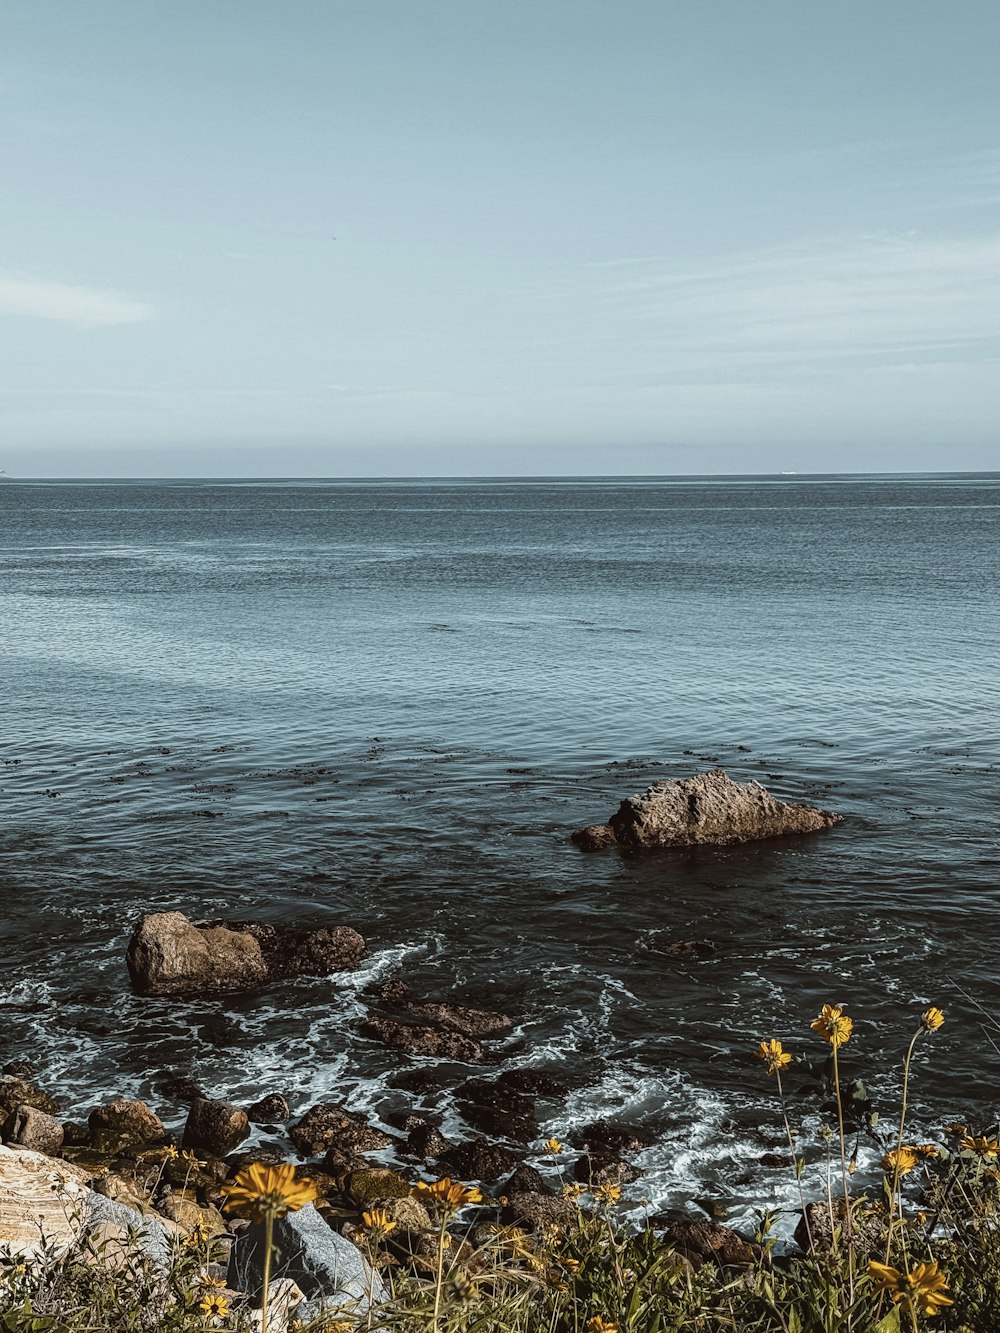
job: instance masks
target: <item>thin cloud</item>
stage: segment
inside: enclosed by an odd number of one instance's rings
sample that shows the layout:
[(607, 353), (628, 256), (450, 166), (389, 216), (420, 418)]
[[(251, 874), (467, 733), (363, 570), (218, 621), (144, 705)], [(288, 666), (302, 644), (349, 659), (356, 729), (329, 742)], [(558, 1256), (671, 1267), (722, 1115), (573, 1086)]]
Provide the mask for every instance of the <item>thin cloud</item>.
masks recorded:
[(27, 317), (92, 327), (139, 323), (155, 319), (157, 312), (153, 306), (115, 292), (56, 282), (35, 280), (0, 274), (0, 314)]

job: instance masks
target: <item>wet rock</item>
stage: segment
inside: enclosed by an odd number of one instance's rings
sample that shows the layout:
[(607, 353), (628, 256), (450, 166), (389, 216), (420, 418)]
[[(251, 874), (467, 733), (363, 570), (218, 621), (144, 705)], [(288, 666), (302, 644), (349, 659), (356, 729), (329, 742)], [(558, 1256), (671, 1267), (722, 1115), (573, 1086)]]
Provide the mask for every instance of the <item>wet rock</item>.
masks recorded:
[(70, 1147), (79, 1147), (90, 1143), (89, 1128), (75, 1121), (62, 1121), (63, 1144)]
[(584, 1127), (574, 1138), (574, 1143), (584, 1151), (588, 1151), (596, 1158), (609, 1158), (626, 1152), (637, 1151), (650, 1145), (654, 1140), (654, 1136), (649, 1132), (637, 1126), (625, 1124), (617, 1124), (604, 1120), (598, 1120)]
[(268, 980), (268, 971), (260, 945), (252, 935), (220, 926), (199, 928), (178, 912), (146, 914), (133, 934), (127, 950), (126, 961), (134, 989), (140, 994), (155, 995), (189, 994), (210, 991), (254, 988)]
[(363, 1114), (349, 1111), (337, 1104), (318, 1104), (308, 1110), (290, 1132), (291, 1141), (303, 1156), (314, 1156), (334, 1148), (345, 1154), (369, 1152), (392, 1146), (397, 1142), (391, 1135), (368, 1124)]
[(654, 782), (643, 794), (625, 799), (606, 826), (592, 826), (573, 836), (583, 850), (596, 850), (609, 844), (605, 833), (596, 831), (606, 829), (620, 847), (635, 849), (741, 842), (824, 830), (841, 822), (841, 816), (809, 806), (779, 802), (756, 781), (743, 784), (733, 781), (722, 768), (685, 779)]
[(4, 1118), (21, 1106), (31, 1106), (51, 1115), (57, 1111), (58, 1107), (56, 1100), (26, 1079), (17, 1075), (8, 1075), (0, 1079), (0, 1117)]
[(535, 1231), (547, 1230), (551, 1226), (569, 1229), (577, 1225), (578, 1211), (573, 1201), (550, 1193), (525, 1192), (509, 1196), (501, 1211), (501, 1220), (504, 1224), (529, 1228)]
[(584, 1153), (574, 1164), (573, 1174), (577, 1181), (595, 1187), (608, 1184), (621, 1185), (629, 1184), (641, 1178), (642, 1172), (626, 1160), (613, 1156), (592, 1156)]
[(430, 1027), (416, 1025), (382, 1017), (371, 1017), (361, 1021), (357, 1027), (361, 1034), (413, 1055), (452, 1060), (467, 1063), (480, 1063), (486, 1058), (482, 1047), (477, 1041), (457, 1033)]
[(12, 1111), (3, 1124), (2, 1136), (5, 1143), (33, 1150), (52, 1157), (61, 1150), (64, 1140), (63, 1126), (58, 1120), (35, 1107), (23, 1105)]
[(793, 1163), (793, 1158), (787, 1154), (781, 1154), (770, 1152), (766, 1152), (760, 1156), (759, 1161), (760, 1165), (769, 1168), (782, 1168), (791, 1166)]
[(146, 914), (129, 942), (126, 959), (134, 990), (143, 995), (187, 995), (214, 991), (252, 989), (269, 981), (303, 975), (323, 975), (353, 967), (365, 954), (365, 941), (355, 930), (344, 926), (311, 930), (297, 929), (281, 930), (267, 923), (241, 922), (192, 923), (179, 912)]
[(405, 982), (394, 980), (372, 988), (369, 993), (380, 1007), (396, 1012), (404, 1011), (408, 1023), (437, 1026), (470, 1038), (485, 1039), (507, 1035), (512, 1029), (512, 1020), (505, 1014), (468, 1007), (449, 1002), (429, 1001), (415, 997)]
[(243, 1110), (227, 1102), (201, 1098), (192, 1103), (185, 1126), (182, 1141), (184, 1147), (216, 1157), (223, 1157), (232, 1152), (248, 1137), (250, 1130), (248, 1117)]
[(494, 1183), (511, 1173), (521, 1162), (520, 1156), (509, 1149), (484, 1139), (476, 1139), (451, 1147), (437, 1159), (439, 1166), (446, 1168), (451, 1175), (466, 1180), (476, 1180), (488, 1183)]
[(661, 952), (666, 956), (686, 960), (691, 960), (712, 955), (715, 951), (715, 946), (708, 942), (700, 941), (677, 941), (666, 945)]
[(589, 825), (573, 833), (572, 840), (585, 852), (594, 852), (604, 850), (616, 844), (617, 839), (613, 829), (607, 824)]
[(33, 1067), (27, 1061), (12, 1061), (3, 1066), (2, 1074), (14, 1078), (28, 1081), (32, 1080), (34, 1073)]
[(246, 932), (258, 942), (269, 975), (272, 979), (302, 976), (322, 976), (353, 968), (366, 954), (365, 939), (352, 928), (340, 925), (328, 928), (310, 929), (279, 929), (268, 923), (242, 922), (226, 922), (229, 929)]
[[(377, 1304), (385, 1298), (385, 1287), (359, 1250), (330, 1227), (313, 1205), (308, 1205), (275, 1221), (274, 1244), (281, 1257), (277, 1272), (273, 1276), (294, 1280), (310, 1300), (321, 1303), (323, 1313), (330, 1314), (342, 1310), (354, 1316), (364, 1316), (369, 1308), (369, 1296)], [(233, 1244), (228, 1281), (234, 1289), (248, 1292), (259, 1300), (266, 1252), (264, 1225), (258, 1222), (241, 1234)]]
[(458, 1101), (457, 1107), (469, 1126), (489, 1136), (508, 1139), (520, 1143), (527, 1144), (539, 1136), (539, 1129), (534, 1119), (529, 1119), (515, 1114), (502, 1107), (491, 1106), (478, 1102)]
[(251, 1123), (259, 1125), (278, 1124), (285, 1124), (291, 1117), (291, 1112), (287, 1100), (279, 1094), (274, 1093), (265, 1096), (252, 1104), (247, 1110), (247, 1116)]
[(456, 1097), (467, 1103), (473, 1103), (506, 1111), (513, 1115), (526, 1120), (534, 1120), (534, 1104), (531, 1098), (499, 1079), (488, 1079), (480, 1077), (474, 1077), (465, 1080), (455, 1091)]
[(170, 1071), (162, 1071), (156, 1076), (155, 1083), (156, 1090), (170, 1101), (190, 1105), (193, 1101), (207, 1096), (197, 1083), (188, 1076)]
[(409, 1131), (406, 1142), (406, 1150), (407, 1154), (425, 1161), (438, 1158), (454, 1145), (441, 1133), (437, 1126), (431, 1123), (425, 1123), (421, 1125), (416, 1125)]
[(559, 1100), (568, 1096), (568, 1087), (544, 1072), (529, 1068), (520, 1068), (507, 1071), (498, 1076), (494, 1083), (502, 1087), (533, 1097), (539, 1097), (549, 1100)]
[(724, 1267), (744, 1267), (755, 1263), (756, 1254), (753, 1246), (736, 1232), (713, 1221), (686, 1218), (682, 1219), (652, 1219), (654, 1229), (660, 1230), (658, 1223), (662, 1222), (662, 1239), (697, 1268), (709, 1262), (715, 1262)]
[(438, 1071), (424, 1068), (407, 1069), (389, 1079), (389, 1087), (412, 1093), (420, 1097), (434, 1097), (442, 1091), (441, 1075)]
[(508, 1179), (499, 1188), (498, 1195), (508, 1197), (526, 1193), (549, 1194), (555, 1194), (538, 1169), (526, 1164), (520, 1164)]
[(146, 1103), (134, 1099), (118, 1098), (93, 1110), (88, 1119), (91, 1144), (96, 1150), (112, 1153), (119, 1153), (138, 1149), (148, 1144), (163, 1142), (166, 1137), (166, 1129), (161, 1120)]

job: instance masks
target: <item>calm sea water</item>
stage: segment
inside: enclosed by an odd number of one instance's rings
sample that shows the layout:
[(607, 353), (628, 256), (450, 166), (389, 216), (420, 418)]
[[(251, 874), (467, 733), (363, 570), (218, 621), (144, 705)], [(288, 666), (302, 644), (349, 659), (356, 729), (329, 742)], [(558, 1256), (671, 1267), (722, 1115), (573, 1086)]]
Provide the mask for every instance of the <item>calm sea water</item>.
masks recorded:
[[(0, 805), (2, 1055), (30, 1059), (78, 1116), (112, 1091), (146, 1095), (176, 1122), (182, 1113), (156, 1090), (161, 1070), (179, 1070), (238, 1102), (278, 1089), (300, 1110), (323, 1096), (382, 1113), (405, 1099), (385, 1086), (399, 1060), (354, 1033), (364, 983), (400, 973), (431, 992), (461, 994), (511, 1011), (518, 1023), (502, 1061), (548, 1068), (573, 1090), (544, 1126), (562, 1137), (599, 1113), (649, 1125), (658, 1135), (632, 1197), (675, 1204), (713, 1193), (741, 1206), (786, 1198), (789, 1174), (760, 1167), (761, 1154), (780, 1145), (778, 1112), (751, 1050), (763, 1036), (818, 1054), (807, 1024), (823, 1001), (846, 1003), (858, 1023), (847, 1061), (892, 1115), (897, 1061), (923, 1006), (946, 1008), (948, 1026), (920, 1049), (913, 1090), (918, 1119), (997, 1118), (998, 1034), (984, 1014), (1000, 1013), (1000, 783), (1000, 474), (939, 476), (518, 482), (8, 483), (0, 487), (3, 736)], [(140, 912), (161, 909), (306, 923), (345, 921), (369, 938), (372, 959), (358, 975), (277, 986), (261, 994), (191, 1002), (139, 1000), (130, 994), (121, 955)], [(811, 839), (652, 856), (582, 855), (567, 838), (655, 779), (716, 766), (845, 815), (844, 825)], [(715, 951), (685, 962), (665, 951), (684, 939), (710, 943)], [(792, 1111), (809, 1135), (819, 1125), (817, 1104), (805, 1098)]]

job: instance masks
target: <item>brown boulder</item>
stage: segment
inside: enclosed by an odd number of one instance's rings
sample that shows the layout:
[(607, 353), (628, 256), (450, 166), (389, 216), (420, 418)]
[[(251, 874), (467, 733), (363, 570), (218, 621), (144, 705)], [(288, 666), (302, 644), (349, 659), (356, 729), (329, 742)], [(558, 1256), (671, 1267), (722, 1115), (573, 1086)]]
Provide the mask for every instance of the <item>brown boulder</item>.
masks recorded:
[(514, 1025), (508, 1015), (464, 1006), (448, 1001), (430, 1001), (415, 997), (406, 983), (397, 979), (375, 987), (370, 993), (380, 1006), (391, 1011), (405, 1011), (407, 1022), (436, 1026), (471, 1038), (484, 1039), (508, 1035)]
[(166, 1136), (165, 1126), (157, 1115), (144, 1102), (131, 1099), (119, 1098), (93, 1110), (88, 1119), (91, 1145), (100, 1151), (110, 1152), (123, 1151), (150, 1143), (162, 1142)]
[(736, 1232), (713, 1221), (698, 1219), (666, 1219), (662, 1234), (663, 1240), (697, 1268), (708, 1262), (715, 1262), (724, 1267), (744, 1267), (755, 1263), (756, 1253), (753, 1246)]
[(197, 927), (179, 912), (146, 914), (136, 929), (128, 946), (126, 961), (134, 989), (141, 994), (160, 995), (187, 994), (218, 990), (246, 989), (261, 985), (268, 979), (268, 971), (260, 946), (252, 935), (221, 926)]
[(54, 1114), (58, 1108), (55, 1099), (38, 1088), (25, 1078), (15, 1074), (0, 1078), (0, 1116), (5, 1117), (21, 1106), (32, 1106), (48, 1114)]
[(285, 1124), (291, 1117), (291, 1112), (287, 1100), (280, 1094), (272, 1093), (260, 1099), (247, 1108), (247, 1115), (251, 1123), (259, 1125), (278, 1124)]
[(577, 1223), (579, 1215), (577, 1206), (572, 1200), (548, 1193), (527, 1191), (506, 1197), (507, 1201), (502, 1205), (501, 1220), (504, 1224), (529, 1228), (535, 1231), (546, 1230), (553, 1225), (561, 1228), (572, 1229)]
[(6, 1144), (22, 1147), (50, 1156), (57, 1154), (62, 1147), (64, 1139), (63, 1126), (58, 1120), (35, 1107), (22, 1105), (10, 1113), (3, 1125), (2, 1137)]
[(467, 1063), (478, 1063), (484, 1060), (485, 1054), (481, 1045), (475, 1040), (457, 1033), (376, 1016), (362, 1020), (358, 1025), (358, 1031), (363, 1035), (377, 1040), (409, 1054), (447, 1059)]
[(232, 1152), (248, 1137), (250, 1130), (249, 1120), (245, 1112), (234, 1105), (222, 1101), (198, 1099), (192, 1103), (184, 1130), (182, 1142), (184, 1147), (216, 1157), (223, 1157)]
[(446, 1168), (452, 1177), (489, 1183), (496, 1182), (512, 1173), (522, 1161), (520, 1155), (500, 1145), (494, 1144), (485, 1139), (476, 1139), (450, 1147), (437, 1160), (438, 1165)]
[(241, 922), (226, 922), (226, 926), (235, 931), (245, 932), (258, 942), (269, 976), (274, 979), (301, 976), (320, 976), (352, 968), (366, 955), (365, 939), (352, 928), (340, 925), (329, 928), (309, 929), (279, 929), (269, 923)]
[(583, 850), (595, 850), (610, 844), (603, 834), (598, 839), (594, 829), (607, 827), (619, 847), (641, 849), (741, 842), (812, 832), (832, 827), (841, 822), (841, 816), (809, 806), (779, 802), (757, 782), (737, 783), (722, 769), (717, 769), (686, 779), (654, 782), (643, 794), (625, 799), (606, 826), (592, 826), (573, 836)]
[(337, 1104), (318, 1104), (308, 1110), (290, 1131), (290, 1136), (298, 1151), (305, 1156), (312, 1156), (334, 1149), (345, 1155), (373, 1151), (392, 1146), (397, 1142), (391, 1135), (368, 1124), (363, 1114), (349, 1111)]

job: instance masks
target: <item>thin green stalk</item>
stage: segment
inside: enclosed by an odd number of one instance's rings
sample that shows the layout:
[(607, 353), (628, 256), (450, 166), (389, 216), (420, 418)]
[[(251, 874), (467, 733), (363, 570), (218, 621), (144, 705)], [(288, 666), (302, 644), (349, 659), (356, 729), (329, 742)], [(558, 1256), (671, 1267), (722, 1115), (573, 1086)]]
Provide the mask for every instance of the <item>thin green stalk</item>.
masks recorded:
[(262, 1308), (261, 1333), (268, 1333), (269, 1311), (269, 1288), (272, 1253), (274, 1218), (274, 1210), (270, 1208), (266, 1211), (265, 1222), (265, 1250), (262, 1287)]
[[(807, 1207), (801, 1181), (801, 1176), (792, 1132), (787, 1113), (781, 1078), (780, 1066), (776, 1066), (775, 1072), (782, 1115), (789, 1147), (793, 1157), (793, 1163), (805, 1230), (810, 1251), (813, 1251), (813, 1240)], [(831, 1228), (834, 1223), (831, 1216)]]
[(435, 1294), (432, 1324), (432, 1330), (436, 1333), (439, 1327), (439, 1318), (442, 1295), (443, 1279), (444, 1255), (448, 1213), (443, 1211), (438, 1241), (436, 1271)]
[[(916, 1042), (923, 1028), (918, 1028), (911, 1040), (904, 1061), (901, 1106), (896, 1148), (897, 1154), (893, 1172), (892, 1187), (889, 1205), (885, 1258), (884, 1262), (888, 1265), (890, 1257), (893, 1221), (895, 1206), (899, 1194), (900, 1184), (899, 1154), (902, 1148), (908, 1104), (908, 1087), (911, 1062)], [(902, 1208), (900, 1203), (900, 1216), (902, 1216)]]
[[(848, 1273), (850, 1302), (853, 1307), (855, 1297), (854, 1248), (853, 1221), (850, 1200), (847, 1163), (846, 1144), (839, 1072), (838, 1049), (836, 1044), (832, 1044), (834, 1082), (841, 1153), (842, 1178), (845, 1207), (845, 1232), (848, 1250)], [(848, 1328), (851, 1321), (848, 1315)]]

